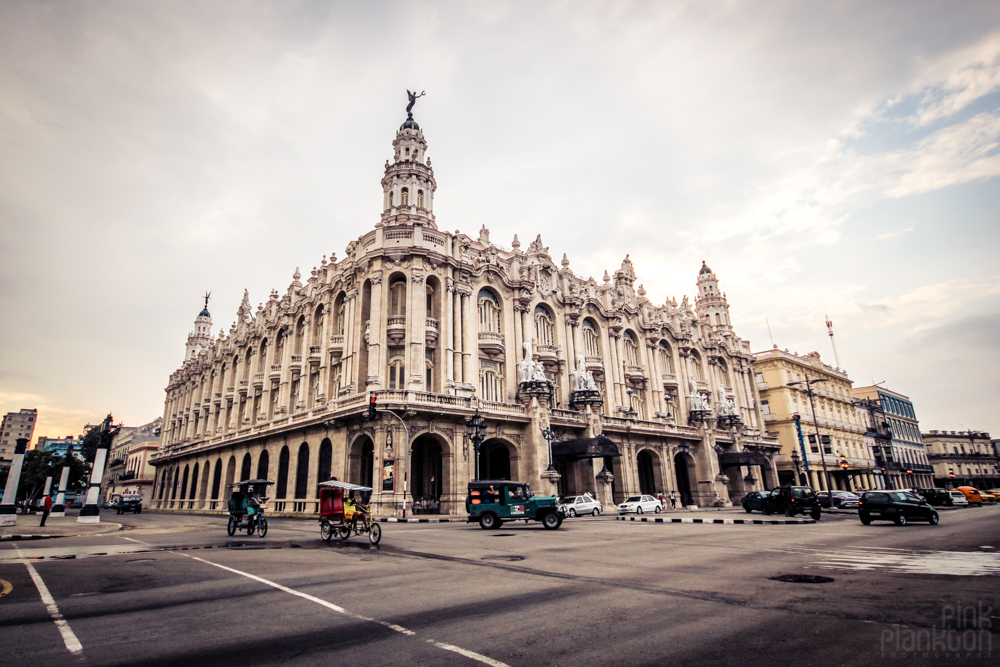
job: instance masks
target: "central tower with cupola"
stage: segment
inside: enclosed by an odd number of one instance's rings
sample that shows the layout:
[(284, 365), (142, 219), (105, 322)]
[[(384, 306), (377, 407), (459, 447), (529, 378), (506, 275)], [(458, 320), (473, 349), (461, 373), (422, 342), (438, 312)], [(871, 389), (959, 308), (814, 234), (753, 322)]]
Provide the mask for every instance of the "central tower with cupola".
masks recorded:
[(383, 212), (380, 223), (384, 226), (413, 225), (436, 229), (433, 207), (433, 198), (436, 186), (430, 159), (426, 157), (427, 144), (420, 127), (413, 118), (412, 107), (418, 95), (410, 94), (410, 102), (407, 108), (407, 118), (397, 132), (393, 142), (394, 158), (392, 162), (387, 161), (382, 182), (384, 194)]

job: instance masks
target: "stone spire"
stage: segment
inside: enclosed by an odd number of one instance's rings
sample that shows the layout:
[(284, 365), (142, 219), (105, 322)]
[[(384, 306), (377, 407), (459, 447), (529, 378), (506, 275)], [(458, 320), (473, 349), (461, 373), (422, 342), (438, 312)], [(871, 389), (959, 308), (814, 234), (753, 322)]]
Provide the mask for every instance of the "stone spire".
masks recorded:
[(382, 224), (386, 226), (405, 225), (422, 225), (436, 229), (433, 211), (433, 197), (436, 190), (436, 183), (430, 161), (426, 156), (427, 144), (419, 125), (413, 119), (411, 110), (417, 96), (411, 96), (407, 119), (400, 127), (393, 142), (394, 158), (391, 163), (387, 162), (382, 182), (384, 197)]
[(195, 330), (188, 335), (186, 346), (185, 360), (189, 360), (193, 358), (203, 349), (207, 348), (212, 339), (211, 335), (212, 319), (207, 307), (211, 294), (207, 292), (204, 297), (205, 303), (203, 309), (194, 320)]
[(699, 271), (697, 280), (698, 290), (698, 296), (696, 300), (696, 310), (699, 318), (706, 319), (711, 325), (729, 330), (732, 329), (729, 313), (729, 307), (725, 294), (719, 291), (717, 275), (703, 262)]

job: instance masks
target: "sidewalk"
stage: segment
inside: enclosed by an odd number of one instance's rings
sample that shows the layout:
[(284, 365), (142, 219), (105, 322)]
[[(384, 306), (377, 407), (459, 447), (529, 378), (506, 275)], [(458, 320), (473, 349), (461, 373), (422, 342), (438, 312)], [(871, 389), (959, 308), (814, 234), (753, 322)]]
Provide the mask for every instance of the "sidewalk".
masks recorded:
[(54, 517), (49, 516), (44, 527), (39, 527), (40, 515), (31, 514), (27, 515), (17, 515), (17, 525), (0, 527), (0, 541), (35, 540), (68, 537), (86, 537), (116, 532), (122, 528), (122, 524), (107, 521), (102, 517), (101, 523), (89, 524), (78, 523), (78, 516)]

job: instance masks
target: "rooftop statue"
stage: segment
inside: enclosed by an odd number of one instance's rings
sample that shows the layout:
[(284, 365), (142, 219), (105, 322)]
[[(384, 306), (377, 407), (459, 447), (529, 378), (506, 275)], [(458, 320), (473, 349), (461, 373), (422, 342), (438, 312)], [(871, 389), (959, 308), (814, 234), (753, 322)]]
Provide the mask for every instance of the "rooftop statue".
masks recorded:
[(419, 94), (407, 90), (407, 94), (409, 99), (409, 102), (406, 108), (408, 118), (412, 118), (412, 109), (417, 99), (425, 95), (427, 92), (423, 91)]

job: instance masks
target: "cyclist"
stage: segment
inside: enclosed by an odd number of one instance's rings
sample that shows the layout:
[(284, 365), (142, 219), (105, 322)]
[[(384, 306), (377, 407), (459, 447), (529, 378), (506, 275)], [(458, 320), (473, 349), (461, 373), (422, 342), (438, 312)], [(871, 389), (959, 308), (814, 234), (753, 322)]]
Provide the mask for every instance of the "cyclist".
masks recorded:
[(354, 492), (352, 489), (344, 501), (344, 518), (345, 522), (350, 522), (352, 532), (357, 532), (356, 524), (360, 518), (364, 526), (368, 520), (368, 516), (363, 505), (354, 498)]

